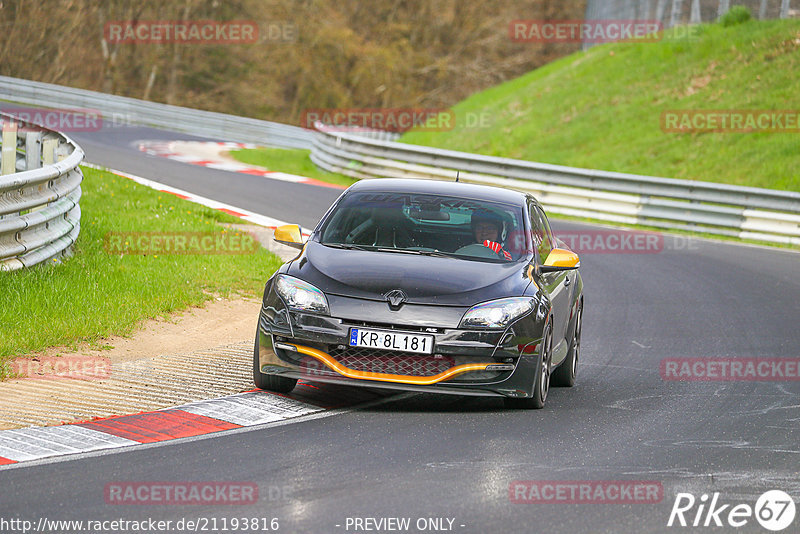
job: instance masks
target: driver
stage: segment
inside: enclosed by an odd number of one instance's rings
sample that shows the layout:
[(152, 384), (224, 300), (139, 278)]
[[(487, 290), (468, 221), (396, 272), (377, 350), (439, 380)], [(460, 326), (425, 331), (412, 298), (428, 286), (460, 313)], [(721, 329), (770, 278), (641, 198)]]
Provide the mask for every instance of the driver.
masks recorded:
[(505, 224), (500, 216), (492, 211), (484, 209), (474, 211), (471, 218), (472, 230), (476, 243), (484, 246), (490, 249), (508, 261), (512, 260), (511, 254), (504, 250), (502, 245), (505, 235)]

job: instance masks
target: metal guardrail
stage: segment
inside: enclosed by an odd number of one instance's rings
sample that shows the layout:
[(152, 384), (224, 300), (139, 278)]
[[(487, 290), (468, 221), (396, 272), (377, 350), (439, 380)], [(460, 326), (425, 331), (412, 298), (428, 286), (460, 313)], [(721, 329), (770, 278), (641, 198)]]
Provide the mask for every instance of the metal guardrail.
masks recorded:
[[(731, 0), (587, 0), (585, 19), (589, 21), (616, 20), (626, 20), (655, 21), (661, 24), (663, 28), (668, 29), (683, 24), (712, 23), (731, 9)], [(760, 19), (779, 18), (784, 19), (800, 15), (797, 9), (792, 9), (790, 0), (734, 0), (733, 5), (743, 5), (749, 9), (753, 17)], [(584, 42), (582, 47), (587, 50), (598, 43)]]
[(118, 123), (140, 125), (177, 131), (194, 135), (237, 142), (250, 143), (280, 147), (310, 149), (313, 137), (312, 130), (284, 124), (146, 101), (91, 91), (9, 77), (0, 76), (0, 99), (18, 103), (58, 109), (71, 108), (95, 110), (111, 124)]
[(365, 138), (317, 125), (311, 156), (312, 161), (323, 169), (361, 179), (383, 178), (454, 179), (458, 170), (462, 181), (512, 188), (533, 193), (553, 213), (630, 224), (637, 224), (660, 228), (677, 229), (780, 243), (800, 244), (800, 193), (583, 169), (474, 154)]
[[(106, 127), (112, 127), (117, 124), (148, 126), (221, 140), (286, 148), (310, 149), (313, 141), (313, 130), (285, 124), (152, 102), (91, 91), (4, 76), (0, 76), (0, 100), (46, 108), (94, 111), (107, 121)], [(400, 134), (375, 130), (362, 130), (354, 134), (362, 137), (389, 140), (396, 140)]]
[[(461, 170), (461, 180), (502, 186), (533, 192), (552, 213), (663, 228), (679, 229), (782, 243), (800, 244), (800, 193), (582, 169), (465, 153), (393, 142), (396, 133), (328, 131), (318, 124), (317, 132), (282, 124), (149, 102), (123, 97), (0, 76), (0, 99), (56, 108), (93, 108), (107, 118), (132, 117), (135, 123), (232, 141), (311, 149), (311, 160), (321, 168), (358, 178), (394, 177), (450, 180)], [(0, 218), (0, 233), (4, 223)]]
[(2, 134), (0, 165), (0, 271), (16, 270), (68, 255), (80, 231), (80, 205), (82, 174), (79, 165), (84, 156), (82, 149), (71, 140), (62, 134), (1, 114)]
[[(667, 29), (683, 23), (696, 24), (714, 21), (728, 12), (732, 6), (732, 0), (587, 0), (586, 20), (654, 20), (661, 23)], [(795, 14), (791, 6), (791, 0), (734, 0), (733, 5), (742, 5), (748, 8), (753, 17), (763, 20), (770, 18), (789, 18)]]

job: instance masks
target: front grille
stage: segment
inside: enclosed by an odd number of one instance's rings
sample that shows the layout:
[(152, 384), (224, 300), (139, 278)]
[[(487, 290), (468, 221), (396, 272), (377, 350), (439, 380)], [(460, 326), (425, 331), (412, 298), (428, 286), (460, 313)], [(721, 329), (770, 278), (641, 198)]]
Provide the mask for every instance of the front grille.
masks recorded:
[[(430, 377), (448, 370), (458, 365), (488, 362), (486, 357), (436, 355), (429, 355), (351, 347), (338, 348), (331, 346), (327, 351), (322, 347), (317, 348), (326, 352), (339, 363), (353, 370), (367, 372), (422, 377)], [(338, 373), (317, 359), (303, 354), (287, 351), (286, 355), (288, 359), (300, 367), (302, 373), (311, 381), (316, 377), (341, 377)], [(478, 383), (496, 380), (508, 372), (486, 371), (472, 371), (456, 376), (442, 383)]]
[(448, 356), (437, 356), (421, 354), (380, 350), (365, 348), (348, 347), (343, 350), (338, 348), (328, 352), (331, 356), (344, 366), (357, 371), (425, 377), (432, 376), (448, 370), (456, 365), (455, 360)]

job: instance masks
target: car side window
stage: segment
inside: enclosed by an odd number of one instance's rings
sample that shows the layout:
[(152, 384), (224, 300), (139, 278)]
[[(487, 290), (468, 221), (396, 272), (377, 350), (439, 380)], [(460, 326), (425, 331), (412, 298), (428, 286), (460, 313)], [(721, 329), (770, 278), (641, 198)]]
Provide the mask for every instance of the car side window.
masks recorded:
[(531, 230), (533, 245), (538, 252), (539, 260), (542, 264), (545, 262), (553, 247), (552, 233), (544, 213), (534, 204), (530, 204), (529, 209), (532, 228)]
[(558, 245), (555, 240), (555, 238), (550, 226), (549, 221), (544, 211), (541, 207), (537, 207), (537, 210), (540, 214), (543, 224), (547, 242), (549, 247), (548, 253), (552, 248), (556, 248)]

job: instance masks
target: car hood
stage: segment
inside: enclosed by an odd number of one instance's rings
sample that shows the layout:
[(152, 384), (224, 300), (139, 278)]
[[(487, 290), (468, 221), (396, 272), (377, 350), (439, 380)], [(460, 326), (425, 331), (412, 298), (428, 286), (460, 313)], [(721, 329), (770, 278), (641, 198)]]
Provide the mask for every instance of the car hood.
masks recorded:
[(427, 304), (457, 306), (469, 306), (492, 299), (523, 294), (528, 282), (525, 272), (526, 262), (507, 263), (494, 263), (443, 257), (422, 256), (397, 253), (334, 249), (312, 241), (308, 243), (302, 255), (290, 264), (287, 274), (300, 278), (314, 285), (327, 294), (384, 301), (384, 294), (399, 288), (407, 295), (409, 304)]

